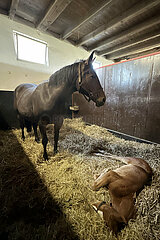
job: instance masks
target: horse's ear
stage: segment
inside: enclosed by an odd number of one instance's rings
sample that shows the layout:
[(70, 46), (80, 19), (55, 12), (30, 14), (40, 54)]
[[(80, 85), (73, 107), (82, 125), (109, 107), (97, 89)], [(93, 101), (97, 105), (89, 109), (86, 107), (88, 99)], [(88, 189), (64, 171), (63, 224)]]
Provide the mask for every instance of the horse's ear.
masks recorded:
[(85, 62), (87, 65), (93, 64), (91, 63), (96, 59), (94, 58), (93, 60), (93, 56), (95, 51), (93, 51), (89, 57)]

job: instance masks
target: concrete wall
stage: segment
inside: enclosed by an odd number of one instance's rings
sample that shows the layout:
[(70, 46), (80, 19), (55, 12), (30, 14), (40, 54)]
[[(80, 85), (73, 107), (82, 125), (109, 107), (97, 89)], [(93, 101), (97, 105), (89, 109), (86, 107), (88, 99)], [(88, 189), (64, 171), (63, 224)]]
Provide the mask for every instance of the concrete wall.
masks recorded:
[[(76, 60), (88, 58), (89, 54), (88, 52), (82, 49), (75, 47), (68, 43), (57, 39), (32, 28), (13, 21), (6, 16), (0, 15), (0, 77), (0, 90), (14, 90), (16, 86), (20, 84), (25, 82), (32, 83), (39, 83), (44, 80), (48, 79), (51, 74), (57, 70), (67, 65), (74, 63)], [(17, 60), (14, 46), (13, 35), (13, 30), (17, 31), (22, 33), (44, 41), (48, 42), (49, 66)], [(103, 66), (104, 65), (110, 62), (102, 58), (97, 56), (97, 61), (101, 62)]]

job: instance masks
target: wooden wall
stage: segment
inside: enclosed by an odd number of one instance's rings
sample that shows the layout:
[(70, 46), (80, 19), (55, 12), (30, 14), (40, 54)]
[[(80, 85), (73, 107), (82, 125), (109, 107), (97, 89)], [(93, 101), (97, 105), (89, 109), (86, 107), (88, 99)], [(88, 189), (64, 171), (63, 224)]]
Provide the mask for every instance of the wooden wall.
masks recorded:
[(95, 123), (113, 130), (151, 141), (160, 143), (160, 55), (157, 55), (143, 58), (114, 65), (102, 68), (97, 71), (98, 76), (105, 91), (106, 97), (106, 104), (102, 107), (98, 108), (92, 103), (86, 102), (82, 95), (76, 93), (73, 97), (75, 105), (80, 105), (80, 112), (75, 116), (83, 116), (84, 120), (90, 123)]
[(0, 129), (2, 129), (4, 130), (19, 127), (19, 123), (17, 119), (16, 112), (14, 109), (13, 104), (14, 95), (13, 91), (0, 91)]

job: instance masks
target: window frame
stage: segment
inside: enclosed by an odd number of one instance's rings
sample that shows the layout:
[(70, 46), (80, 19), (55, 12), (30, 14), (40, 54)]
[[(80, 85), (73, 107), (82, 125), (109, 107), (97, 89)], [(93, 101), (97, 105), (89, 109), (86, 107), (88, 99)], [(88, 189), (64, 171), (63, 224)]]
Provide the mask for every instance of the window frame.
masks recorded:
[[(13, 34), (14, 44), (16, 56), (17, 61), (22, 61), (30, 63), (34, 63), (44, 65), (48, 65), (49, 61), (48, 60), (48, 46), (47, 42), (38, 39), (25, 34), (21, 33), (17, 31), (13, 30)], [(45, 45), (45, 59), (44, 63), (40, 63), (35, 61), (26, 60), (26, 59), (19, 58), (18, 49), (18, 36), (21, 36), (39, 43), (41, 43)]]

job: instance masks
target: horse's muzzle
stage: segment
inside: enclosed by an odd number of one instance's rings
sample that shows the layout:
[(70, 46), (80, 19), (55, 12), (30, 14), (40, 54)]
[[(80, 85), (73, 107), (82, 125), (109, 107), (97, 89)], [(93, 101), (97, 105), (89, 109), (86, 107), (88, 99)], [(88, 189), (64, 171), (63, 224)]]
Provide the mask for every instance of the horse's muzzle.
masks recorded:
[(105, 95), (104, 97), (101, 97), (96, 100), (96, 106), (98, 107), (103, 106), (106, 100), (106, 99)]

